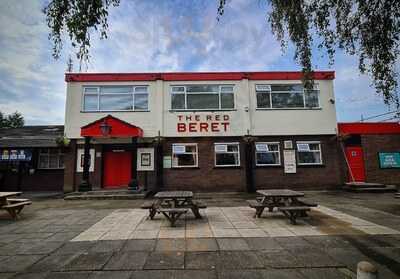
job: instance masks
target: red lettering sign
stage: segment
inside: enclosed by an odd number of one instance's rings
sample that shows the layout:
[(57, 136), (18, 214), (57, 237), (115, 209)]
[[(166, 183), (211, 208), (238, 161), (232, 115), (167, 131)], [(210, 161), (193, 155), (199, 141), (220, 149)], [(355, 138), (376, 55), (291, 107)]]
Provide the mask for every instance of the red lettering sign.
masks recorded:
[(178, 133), (182, 132), (186, 132), (186, 127), (185, 123), (177, 123), (177, 131)]

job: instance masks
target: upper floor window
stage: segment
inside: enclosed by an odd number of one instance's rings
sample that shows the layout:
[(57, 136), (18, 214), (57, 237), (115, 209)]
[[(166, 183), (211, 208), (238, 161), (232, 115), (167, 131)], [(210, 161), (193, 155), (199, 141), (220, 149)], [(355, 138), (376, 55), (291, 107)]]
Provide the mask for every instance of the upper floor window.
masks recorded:
[(64, 168), (64, 154), (58, 149), (40, 149), (39, 153), (38, 162), (38, 168), (41, 169), (60, 169)]
[(280, 85), (256, 85), (256, 90), (257, 108), (265, 109), (284, 108), (319, 108), (319, 91), (318, 86), (314, 86), (313, 90), (306, 89), (300, 84), (292, 84)]
[(86, 111), (148, 111), (148, 86), (89, 86), (83, 88), (83, 110)]
[(215, 110), (234, 109), (234, 102), (233, 85), (185, 85), (181, 86), (171, 86), (171, 110)]

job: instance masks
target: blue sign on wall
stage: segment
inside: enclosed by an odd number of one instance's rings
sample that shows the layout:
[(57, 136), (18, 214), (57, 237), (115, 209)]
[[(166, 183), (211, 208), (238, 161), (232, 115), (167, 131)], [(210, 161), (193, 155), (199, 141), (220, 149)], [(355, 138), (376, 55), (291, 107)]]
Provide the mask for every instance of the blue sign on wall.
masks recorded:
[(32, 159), (32, 151), (28, 149), (3, 149), (1, 150), (0, 151), (0, 161), (31, 161)]
[(383, 168), (400, 168), (400, 152), (386, 153), (382, 153), (384, 152), (380, 153), (379, 152), (379, 157), (380, 167)]

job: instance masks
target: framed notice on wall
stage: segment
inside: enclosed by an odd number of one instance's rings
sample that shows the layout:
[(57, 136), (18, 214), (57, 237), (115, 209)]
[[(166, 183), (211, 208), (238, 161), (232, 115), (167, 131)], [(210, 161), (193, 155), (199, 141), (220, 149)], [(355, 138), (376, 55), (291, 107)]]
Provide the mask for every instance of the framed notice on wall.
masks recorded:
[(154, 171), (154, 148), (138, 148), (137, 153), (137, 170), (140, 171)]
[(400, 168), (400, 152), (390, 152), (392, 153), (386, 152), (381, 152), (379, 153), (378, 154), (379, 158), (380, 168)]
[(284, 159), (284, 172), (287, 173), (296, 173), (296, 159), (295, 150), (285, 150), (283, 151)]
[[(77, 166), (77, 172), (83, 172), (83, 163), (84, 153), (84, 149), (78, 149), (77, 152), (77, 163), (76, 168)], [(94, 171), (95, 159), (95, 151), (94, 149), (90, 149), (89, 156), (90, 160), (89, 161), (89, 172), (93, 172)]]

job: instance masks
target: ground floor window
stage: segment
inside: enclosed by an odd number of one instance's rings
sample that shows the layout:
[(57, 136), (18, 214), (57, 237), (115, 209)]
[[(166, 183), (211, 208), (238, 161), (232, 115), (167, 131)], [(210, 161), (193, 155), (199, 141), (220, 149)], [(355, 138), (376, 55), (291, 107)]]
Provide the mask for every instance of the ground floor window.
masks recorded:
[(197, 144), (173, 144), (172, 147), (172, 167), (177, 167), (175, 168), (184, 167), (197, 167), (198, 165), (198, 153)]
[(40, 149), (39, 151), (38, 166), (39, 169), (60, 169), (64, 168), (64, 154), (58, 149)]
[(220, 167), (236, 166), (240, 166), (240, 158), (239, 147), (239, 143), (215, 143), (215, 166)]
[(276, 166), (281, 164), (280, 161), (280, 152), (279, 143), (275, 142), (265, 143), (258, 142), (255, 144), (256, 150), (256, 165), (259, 166)]
[(298, 162), (299, 165), (318, 165), (322, 164), (321, 143), (319, 142), (297, 142), (297, 146)]

